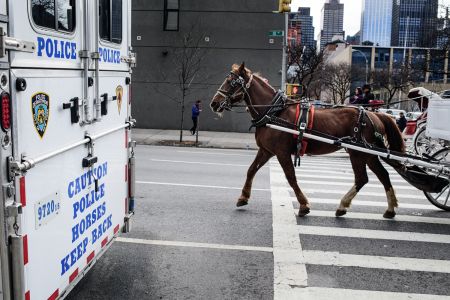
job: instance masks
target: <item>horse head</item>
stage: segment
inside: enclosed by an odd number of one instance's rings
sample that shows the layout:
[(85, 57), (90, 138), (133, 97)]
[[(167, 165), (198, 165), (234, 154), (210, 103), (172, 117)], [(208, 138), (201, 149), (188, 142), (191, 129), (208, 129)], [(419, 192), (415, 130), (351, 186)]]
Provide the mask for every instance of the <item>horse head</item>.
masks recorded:
[(245, 64), (244, 62), (240, 65), (234, 64), (231, 69), (230, 73), (225, 79), (222, 84), (219, 88), (214, 96), (211, 101), (210, 106), (213, 112), (221, 114), (225, 110), (231, 110), (231, 107), (235, 104), (244, 101), (247, 95), (247, 90), (253, 76), (251, 73), (251, 71), (245, 68)]

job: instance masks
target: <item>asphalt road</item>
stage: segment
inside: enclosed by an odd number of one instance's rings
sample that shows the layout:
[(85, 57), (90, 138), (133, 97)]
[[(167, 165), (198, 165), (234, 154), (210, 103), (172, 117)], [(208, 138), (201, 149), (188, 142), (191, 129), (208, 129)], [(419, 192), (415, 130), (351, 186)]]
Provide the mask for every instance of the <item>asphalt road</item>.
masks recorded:
[(277, 162), (273, 160), (257, 174), (250, 205), (238, 210), (235, 203), (245, 178), (246, 171), (256, 151), (179, 148), (140, 146), (136, 150), (138, 162), (137, 179), (138, 198), (132, 231), (121, 236), (72, 292), (67, 299), (333, 299), (448, 299), (450, 294), (450, 234), (450, 213), (441, 211), (432, 206), (421, 193), (410, 186), (391, 169), (389, 170), (399, 201), (398, 215), (394, 221), (381, 218), (386, 206), (384, 190), (373, 174), (369, 173), (370, 181), (355, 199), (351, 208), (344, 218), (334, 218), (334, 212), (340, 199), (352, 185), (352, 172), (348, 159), (341, 155), (321, 157), (305, 157), (297, 173), (300, 185), (312, 203), (312, 213), (304, 219), (295, 216), (298, 205)]

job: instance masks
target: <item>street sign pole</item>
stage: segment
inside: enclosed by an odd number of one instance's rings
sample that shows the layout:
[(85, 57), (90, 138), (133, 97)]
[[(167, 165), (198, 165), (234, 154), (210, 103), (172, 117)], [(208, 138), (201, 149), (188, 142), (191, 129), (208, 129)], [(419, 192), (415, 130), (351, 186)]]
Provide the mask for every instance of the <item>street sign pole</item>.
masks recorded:
[(285, 90), (286, 79), (286, 75), (287, 57), (287, 42), (288, 22), (288, 13), (284, 13), (285, 21), (284, 31), (286, 34), (282, 37), (283, 41), (282, 58), (282, 68), (281, 73), (282, 71), (281, 82), (281, 90)]

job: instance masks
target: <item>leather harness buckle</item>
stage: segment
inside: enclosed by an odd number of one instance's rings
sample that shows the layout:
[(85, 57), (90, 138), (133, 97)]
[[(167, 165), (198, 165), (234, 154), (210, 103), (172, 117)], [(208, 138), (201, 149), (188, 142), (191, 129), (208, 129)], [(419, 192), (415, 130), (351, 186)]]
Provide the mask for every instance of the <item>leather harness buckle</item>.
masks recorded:
[(307, 125), (305, 124), (307, 123), (304, 122), (300, 123), (299, 129), (303, 131), (305, 130)]

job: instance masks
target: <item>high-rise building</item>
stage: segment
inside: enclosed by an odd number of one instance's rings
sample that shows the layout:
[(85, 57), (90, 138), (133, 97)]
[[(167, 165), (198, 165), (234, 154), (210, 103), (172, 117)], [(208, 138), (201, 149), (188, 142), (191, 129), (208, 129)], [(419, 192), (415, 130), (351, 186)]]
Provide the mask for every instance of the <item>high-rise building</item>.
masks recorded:
[(362, 3), (361, 28), (361, 42), (369, 41), (378, 46), (389, 47), (391, 44), (392, 27), (393, 5), (393, 0), (363, 0)]
[(314, 39), (314, 33), (313, 18), (310, 14), (310, 7), (299, 7), (298, 12), (289, 14), (289, 35), (291, 39), (291, 42), (295, 42), (297, 45), (306, 46), (309, 50), (316, 46), (316, 42)]
[(332, 41), (332, 37), (337, 35), (340, 36), (345, 36), (345, 33), (343, 29), (344, 9), (344, 4), (341, 4), (339, 0), (327, 0), (322, 9), (321, 26), (321, 30), (318, 37), (320, 41), (320, 49), (324, 48), (326, 44)]
[(435, 35), (438, 21), (438, 0), (394, 0), (393, 10), (392, 35), (392, 45), (395, 46), (420, 47), (435, 47), (436, 45), (437, 39)]
[(310, 8), (308, 7), (299, 7), (298, 11), (301, 24), (301, 44), (306, 47), (310, 49), (316, 46), (316, 42), (314, 39), (314, 33), (313, 18), (310, 13)]

